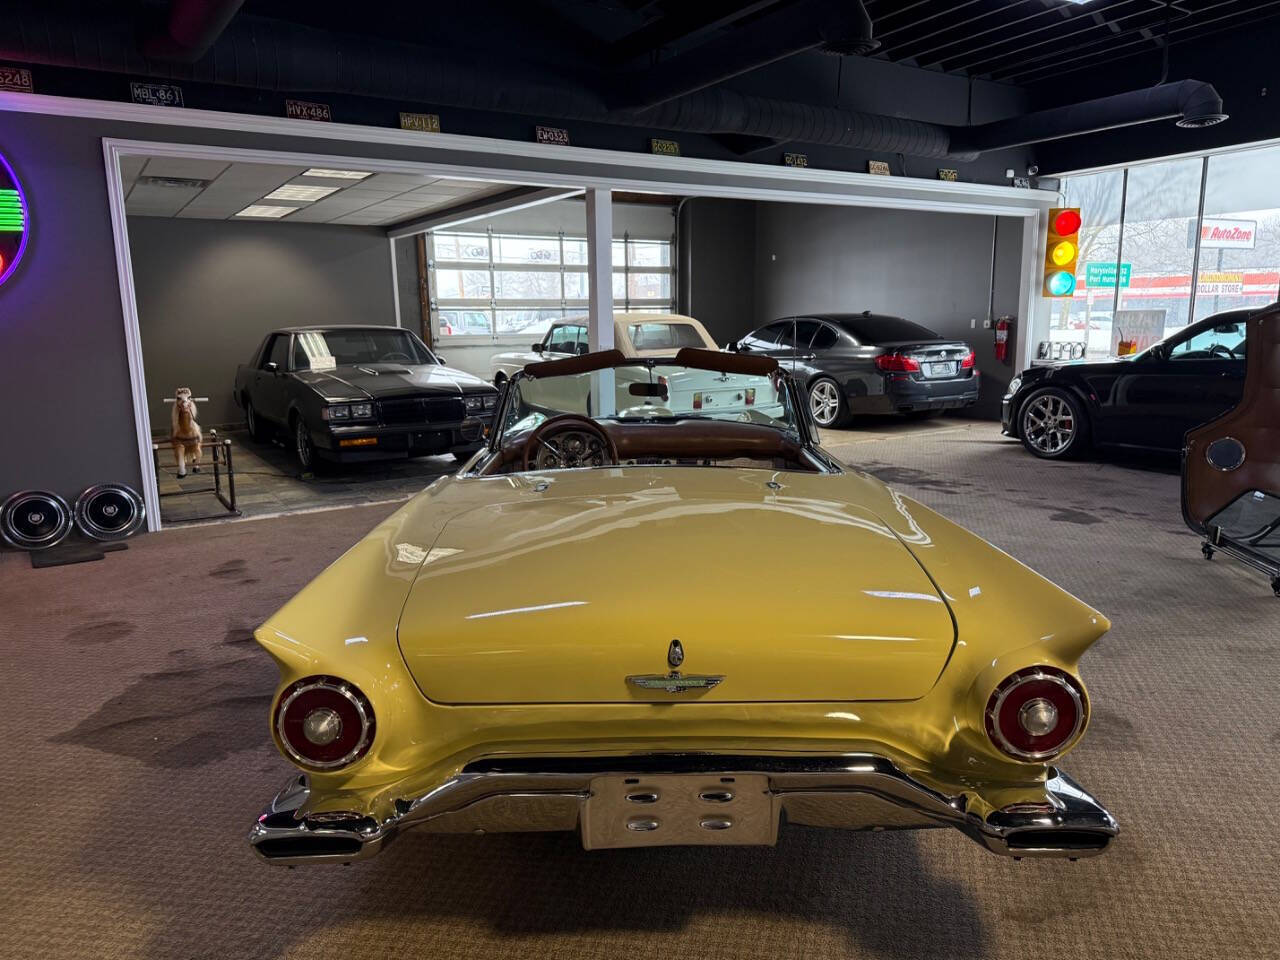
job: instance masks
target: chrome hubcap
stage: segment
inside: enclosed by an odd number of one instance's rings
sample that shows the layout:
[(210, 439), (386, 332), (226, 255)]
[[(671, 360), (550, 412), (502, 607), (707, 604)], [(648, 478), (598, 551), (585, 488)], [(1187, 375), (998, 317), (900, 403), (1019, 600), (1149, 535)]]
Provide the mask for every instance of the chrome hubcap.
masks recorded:
[(1069, 404), (1062, 398), (1052, 395), (1045, 395), (1032, 400), (1023, 415), (1023, 433), (1029, 443), (1037, 450), (1047, 454), (1059, 454), (1070, 445), (1076, 431), (1074, 414)]
[(816, 422), (823, 426), (828, 426), (834, 422), (838, 414), (839, 408), (839, 399), (835, 385), (826, 381), (820, 381), (811, 387), (809, 398), (811, 413)]

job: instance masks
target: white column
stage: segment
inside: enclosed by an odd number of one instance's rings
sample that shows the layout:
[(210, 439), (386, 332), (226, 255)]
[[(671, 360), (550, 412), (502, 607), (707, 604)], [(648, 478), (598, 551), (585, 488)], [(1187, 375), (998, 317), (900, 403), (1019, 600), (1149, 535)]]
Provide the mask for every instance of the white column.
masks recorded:
[(614, 348), (613, 296), (612, 291), (612, 217), (611, 194), (607, 189), (592, 188), (585, 190), (587, 226), (589, 305), (589, 344), (591, 352)]

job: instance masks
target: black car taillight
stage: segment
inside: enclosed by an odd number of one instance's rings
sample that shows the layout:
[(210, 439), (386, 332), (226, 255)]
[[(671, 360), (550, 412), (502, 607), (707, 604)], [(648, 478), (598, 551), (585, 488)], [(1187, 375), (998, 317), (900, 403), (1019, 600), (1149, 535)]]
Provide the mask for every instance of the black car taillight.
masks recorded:
[(372, 706), (362, 692), (351, 683), (332, 676), (311, 676), (293, 683), (282, 692), (275, 710), (275, 730), (286, 753), (299, 764), (313, 769), (332, 770), (354, 763), (368, 752), (374, 736), (375, 720)]
[(992, 743), (1009, 756), (1026, 761), (1043, 761), (1056, 756), (1072, 743), (1084, 725), (1087, 714), (1087, 700), (1083, 689), (1071, 675), (1051, 666), (1036, 666), (1013, 673), (995, 689), (988, 700), (985, 716), (986, 731)]

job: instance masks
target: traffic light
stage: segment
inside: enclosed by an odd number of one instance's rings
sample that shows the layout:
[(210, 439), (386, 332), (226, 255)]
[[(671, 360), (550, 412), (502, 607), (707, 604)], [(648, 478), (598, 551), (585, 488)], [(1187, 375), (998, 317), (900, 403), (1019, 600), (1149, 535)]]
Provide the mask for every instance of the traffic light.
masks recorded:
[(1060, 298), (1073, 296), (1076, 286), (1075, 274), (1079, 250), (1079, 231), (1082, 223), (1079, 208), (1052, 208), (1049, 212), (1049, 224), (1047, 238), (1042, 293), (1045, 297)]

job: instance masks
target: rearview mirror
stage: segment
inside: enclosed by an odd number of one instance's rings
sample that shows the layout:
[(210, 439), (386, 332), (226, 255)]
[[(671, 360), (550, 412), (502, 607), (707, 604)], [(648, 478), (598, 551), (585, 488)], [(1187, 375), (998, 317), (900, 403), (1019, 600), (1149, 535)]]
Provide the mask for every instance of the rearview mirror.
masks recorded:
[(536, 353), (540, 354), (543, 350), (543, 346), (541, 342), (539, 342), (532, 345), (531, 350)]
[(631, 396), (641, 397), (656, 398), (666, 401), (668, 398), (668, 390), (666, 385), (661, 383), (639, 382), (635, 382), (630, 384), (628, 389)]
[(1236, 323), (1229, 323), (1223, 325), (1214, 327), (1213, 332), (1217, 334), (1239, 334), (1239, 325)]
[(264, 366), (265, 371), (273, 374), (279, 371), (279, 366), (277, 362), (269, 361)]
[(437, 361), (440, 365), (444, 365), (446, 361), (442, 354), (436, 353), (435, 356)]

